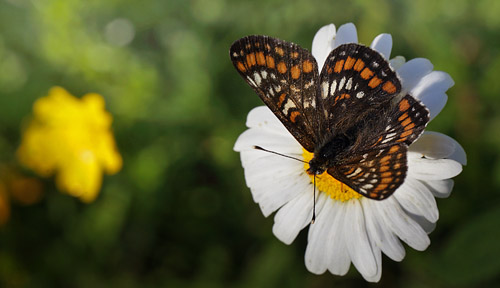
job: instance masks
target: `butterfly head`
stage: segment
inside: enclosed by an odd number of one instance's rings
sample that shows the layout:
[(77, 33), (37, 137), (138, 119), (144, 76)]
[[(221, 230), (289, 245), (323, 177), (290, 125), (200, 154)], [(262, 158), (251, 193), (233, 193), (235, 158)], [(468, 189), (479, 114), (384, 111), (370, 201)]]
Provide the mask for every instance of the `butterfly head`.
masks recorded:
[(307, 171), (306, 172), (310, 175), (319, 175), (325, 172), (327, 168), (325, 164), (326, 163), (322, 163), (323, 161), (317, 158), (313, 158), (309, 163), (309, 167)]

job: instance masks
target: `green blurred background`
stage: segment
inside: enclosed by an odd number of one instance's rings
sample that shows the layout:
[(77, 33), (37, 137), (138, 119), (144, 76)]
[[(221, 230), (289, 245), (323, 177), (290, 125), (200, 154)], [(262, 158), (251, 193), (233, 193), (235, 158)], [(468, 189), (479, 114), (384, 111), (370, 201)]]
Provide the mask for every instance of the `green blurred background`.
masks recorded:
[[(0, 163), (6, 167), (16, 166), (15, 152), (20, 142), (22, 123), (31, 112), (33, 102), (55, 85), (63, 86), (75, 96), (95, 91), (105, 96), (107, 108), (114, 116), (113, 129), (125, 165), (119, 174), (105, 177), (101, 193), (95, 202), (87, 204), (57, 191), (52, 179), (44, 179), (44, 192), (41, 200), (29, 206), (12, 201), (9, 221), (0, 228), (0, 287), (358, 287), (363, 285), (389, 287), (465, 287), (494, 286), (500, 282), (500, 196), (498, 192), (500, 184), (500, 71), (500, 2), (495, 0), (351, 1), (287, 1), (171, 0), (167, 1), (97, 0), (0, 0)], [(407, 248), (407, 257), (399, 264), (384, 257), (382, 278), (379, 284), (367, 284), (353, 267), (346, 276), (314, 275), (305, 270), (304, 259), (307, 231), (303, 231), (290, 247), (282, 243), (272, 235), (273, 217), (264, 218), (246, 186), (238, 154), (231, 149), (238, 135), (245, 130), (246, 113), (262, 102), (240, 78), (229, 61), (228, 50), (234, 40), (250, 34), (265, 34), (295, 42), (309, 49), (315, 32), (323, 25), (335, 23), (337, 27), (348, 22), (356, 23), (360, 42), (367, 44), (381, 32), (391, 33), (394, 41), (393, 55), (403, 55), (407, 58), (424, 57), (432, 61), (436, 69), (448, 72), (457, 84), (449, 90), (448, 105), (430, 125), (430, 129), (451, 135), (462, 144), (468, 155), (468, 164), (455, 180), (455, 187), (450, 199), (438, 199), (440, 221), (431, 236), (431, 246), (423, 253)]]

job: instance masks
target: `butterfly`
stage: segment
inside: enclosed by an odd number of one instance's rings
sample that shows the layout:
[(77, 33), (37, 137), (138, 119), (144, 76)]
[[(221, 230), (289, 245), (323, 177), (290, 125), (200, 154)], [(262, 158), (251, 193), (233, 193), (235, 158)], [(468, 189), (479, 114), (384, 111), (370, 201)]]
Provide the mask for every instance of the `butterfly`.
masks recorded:
[(429, 120), (429, 111), (422, 103), (406, 92), (402, 92), (401, 82), (387, 60), (376, 51), (363, 45), (351, 43), (341, 45), (331, 51), (320, 72), (317, 62), (310, 52), (296, 44), (266, 36), (247, 36), (234, 42), (230, 49), (230, 57), (236, 69), (243, 78), (247, 82), (305, 150), (314, 154), (306, 173), (316, 176), (325, 172), (352, 189), (366, 197), (377, 200), (387, 199), (403, 182), (407, 173), (407, 156), (408, 146), (422, 134)]

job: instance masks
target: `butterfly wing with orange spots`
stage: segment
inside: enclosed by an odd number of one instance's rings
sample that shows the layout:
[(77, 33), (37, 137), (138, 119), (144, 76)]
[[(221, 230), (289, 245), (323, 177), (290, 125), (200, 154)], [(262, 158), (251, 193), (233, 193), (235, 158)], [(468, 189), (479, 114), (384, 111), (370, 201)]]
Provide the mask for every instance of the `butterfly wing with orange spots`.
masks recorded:
[(321, 96), (323, 100), (324, 113), (328, 115), (327, 120), (323, 123), (322, 134), (326, 135), (341, 132), (354, 126), (364, 118), (368, 117), (372, 114), (379, 114), (381, 107), (387, 107), (389, 101), (395, 97), (401, 90), (401, 84), (396, 74), (390, 67), (388, 62), (379, 53), (368, 47), (352, 43), (339, 46), (330, 53), (325, 62), (320, 77)]
[(379, 148), (399, 144), (411, 145), (423, 132), (429, 120), (429, 110), (415, 98), (408, 94), (407, 94), (395, 105), (391, 109), (389, 113), (385, 116), (385, 120), (386, 126), (378, 125), (377, 130), (367, 136), (365, 142), (370, 143), (370, 147), (375, 147)]
[(429, 120), (429, 111), (417, 100), (407, 94), (396, 105), (385, 111), (379, 119), (358, 133), (359, 138), (353, 146), (349, 156), (344, 157), (342, 164), (328, 169), (328, 173), (338, 180), (344, 183), (356, 191), (372, 199), (381, 200), (390, 196), (404, 181), (407, 171), (407, 155), (408, 146), (416, 140), (423, 132)]
[(248, 36), (235, 41), (230, 49), (230, 57), (236, 69), (243, 78), (254, 90), (304, 148), (312, 153), (317, 143), (318, 127), (321, 120), (316, 111), (319, 99), (318, 83), (319, 75), (316, 61), (310, 52), (293, 43), (265, 36)]
[(336, 179), (342, 182), (359, 193), (369, 198), (377, 200), (382, 200), (392, 195), (395, 191), (403, 182), (406, 176), (407, 168), (407, 160), (406, 156), (407, 150), (406, 146), (401, 144), (397, 144), (375, 150), (371, 150), (352, 159), (352, 163), (330, 168), (326, 171)]

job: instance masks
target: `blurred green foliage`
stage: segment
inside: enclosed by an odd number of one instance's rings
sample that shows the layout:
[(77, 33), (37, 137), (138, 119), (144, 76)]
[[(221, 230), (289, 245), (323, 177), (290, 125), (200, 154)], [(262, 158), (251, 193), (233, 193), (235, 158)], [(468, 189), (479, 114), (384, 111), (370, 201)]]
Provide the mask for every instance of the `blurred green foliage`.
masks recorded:
[(430, 125), (430, 129), (448, 134), (460, 142), (468, 154), (468, 165), (457, 179), (450, 199), (438, 200), (441, 216), (436, 229), (430, 236), (432, 243), (426, 252), (418, 252), (408, 249), (406, 258), (399, 264), (384, 257), (381, 287), (399, 287), (496, 286), (500, 281), (499, 217), (500, 183), (500, 57), (500, 2), (495, 0), (350, 1), (198, 0), (139, 1), (123, 0), (106, 1), (88, 0), (0, 0), (0, 161), (3, 166), (16, 167), (15, 151), (20, 141), (20, 130), (34, 100), (46, 94), (50, 87), (60, 84), (76, 96), (95, 91), (105, 96), (107, 108), (114, 116), (113, 128), (125, 164), (118, 175), (106, 176), (101, 193), (94, 203), (86, 205), (71, 197), (57, 192), (51, 179), (44, 180), (44, 198), (30, 207), (13, 201), (9, 222), (0, 229), (0, 287), (356, 287), (367, 285), (354, 268), (344, 278), (328, 274), (317, 276), (306, 271), (303, 261), (307, 233), (302, 232), (290, 248), (271, 235), (272, 217), (264, 218), (245, 185), (238, 154), (232, 151), (233, 142), (245, 128), (246, 113), (261, 102), (240, 78), (229, 61), (228, 48), (234, 40), (249, 34), (266, 34), (310, 47), (315, 32), (322, 26), (333, 22), (338, 26), (349, 21), (357, 25), (360, 42), (369, 44), (382, 31), (392, 34), (394, 40), (393, 55), (403, 55), (407, 58), (424, 57), (432, 61), (436, 69), (448, 72), (457, 83), (449, 92), (449, 102), (442, 112)]

